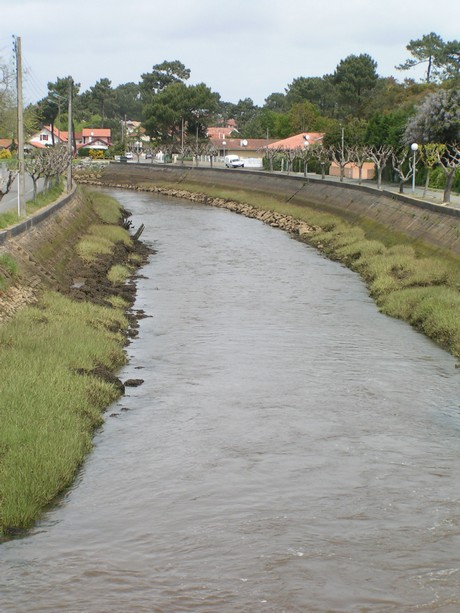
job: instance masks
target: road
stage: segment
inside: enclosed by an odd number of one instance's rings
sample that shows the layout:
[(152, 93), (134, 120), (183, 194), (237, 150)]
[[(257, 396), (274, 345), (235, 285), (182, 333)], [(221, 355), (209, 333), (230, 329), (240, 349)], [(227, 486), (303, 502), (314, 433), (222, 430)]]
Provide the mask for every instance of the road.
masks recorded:
[[(17, 210), (18, 206), (18, 178), (17, 176), (11, 188), (11, 189), (0, 201), (0, 213), (2, 213), (12, 209)], [(26, 201), (32, 199), (33, 195), (33, 183), (31, 179), (27, 174), (25, 178), (26, 190), (25, 197)], [(39, 180), (39, 184), (38, 186), (39, 192), (43, 187), (43, 180)]]

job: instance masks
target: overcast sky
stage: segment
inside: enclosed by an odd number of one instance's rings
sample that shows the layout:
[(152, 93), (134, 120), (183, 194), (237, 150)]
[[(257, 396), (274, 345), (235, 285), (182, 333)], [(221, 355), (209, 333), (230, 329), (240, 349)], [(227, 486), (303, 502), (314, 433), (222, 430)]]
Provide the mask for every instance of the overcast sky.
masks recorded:
[(26, 102), (33, 102), (47, 95), (47, 82), (71, 75), (84, 91), (102, 78), (110, 79), (113, 87), (123, 83), (140, 81), (141, 74), (152, 70), (152, 66), (166, 60), (179, 60), (192, 71), (188, 84), (204, 83), (229, 103), (249, 97), (260, 106), (272, 92), (283, 92), (295, 78), (332, 74), (338, 63), (350, 54), (368, 53), (377, 63), (377, 73), (382, 76), (394, 75), (400, 81), (409, 76), (420, 80), (422, 70), (396, 71), (394, 67), (409, 57), (406, 47), (409, 41), (434, 31), (445, 41), (460, 38), (460, 0), (383, 0), (239, 0), (75, 0), (2, 0), (0, 10), (0, 57), (4, 62), (12, 59), (12, 35), (21, 37), (24, 68), (24, 86)]

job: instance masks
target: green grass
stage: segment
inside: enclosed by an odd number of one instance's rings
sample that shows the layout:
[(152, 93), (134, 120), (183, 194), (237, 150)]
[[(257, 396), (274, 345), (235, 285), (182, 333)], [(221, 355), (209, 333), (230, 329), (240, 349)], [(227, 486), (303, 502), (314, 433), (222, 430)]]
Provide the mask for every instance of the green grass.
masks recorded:
[(115, 225), (93, 224), (79, 242), (76, 248), (77, 252), (83, 260), (89, 262), (93, 261), (98, 255), (111, 254), (116, 244), (120, 242), (128, 246), (132, 244), (132, 239), (128, 231), (120, 226)]
[(105, 194), (95, 192), (91, 192), (90, 197), (94, 209), (103, 222), (109, 224), (117, 224), (121, 218), (122, 215), (120, 206), (117, 200)]
[[(46, 190), (38, 193), (36, 198), (26, 201), (26, 211), (27, 215), (31, 215), (38, 210), (56, 201), (62, 194), (65, 188), (65, 184), (63, 178), (58, 185)], [(17, 211), (14, 209), (10, 210), (0, 214), (0, 230), (9, 228), (25, 218), (18, 217)]]
[(16, 261), (8, 254), (2, 254), (0, 257), (0, 291), (4, 291), (8, 286), (11, 280), (16, 276), (18, 271), (18, 267)]
[(54, 185), (48, 189), (38, 193), (35, 199), (29, 200), (26, 203), (26, 210), (28, 215), (32, 214), (38, 210), (53, 203), (64, 193), (66, 186), (65, 180), (61, 176), (59, 183), (56, 185)]
[(10, 210), (0, 214), (0, 230), (3, 230), (18, 223), (20, 219), (18, 216), (16, 211)]
[(71, 482), (79, 465), (90, 448), (93, 430), (101, 423), (101, 411), (117, 397), (118, 393), (115, 387), (95, 377), (76, 373), (76, 369), (90, 370), (100, 364), (114, 370), (125, 362), (122, 332), (113, 332), (115, 326), (125, 330), (128, 322), (120, 310), (102, 307), (83, 302), (73, 302), (57, 293), (47, 293), (37, 306), (25, 308), (0, 327), (0, 396), (2, 400), (0, 411), (0, 530), (6, 532), (10, 528), (26, 527), (57, 494)]
[(117, 284), (125, 282), (129, 278), (133, 271), (133, 268), (123, 265), (117, 264), (112, 266), (107, 275), (108, 280), (112, 283)]

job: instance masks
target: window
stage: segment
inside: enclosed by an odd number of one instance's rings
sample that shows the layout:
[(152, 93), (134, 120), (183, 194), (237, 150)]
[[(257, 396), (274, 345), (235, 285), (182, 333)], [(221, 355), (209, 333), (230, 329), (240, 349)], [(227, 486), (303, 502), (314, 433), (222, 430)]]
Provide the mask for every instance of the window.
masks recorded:
[(48, 141), (48, 134), (40, 134), (40, 141)]

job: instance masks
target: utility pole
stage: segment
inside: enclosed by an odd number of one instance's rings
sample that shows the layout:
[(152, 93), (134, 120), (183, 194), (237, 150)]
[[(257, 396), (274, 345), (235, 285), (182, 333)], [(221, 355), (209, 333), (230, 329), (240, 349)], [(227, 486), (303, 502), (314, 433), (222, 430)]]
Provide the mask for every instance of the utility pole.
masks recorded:
[(72, 109), (73, 82), (72, 77), (69, 77), (69, 81), (68, 86), (69, 89), (68, 94), (68, 146), (69, 162), (67, 170), (67, 183), (66, 187), (68, 194), (72, 189), (72, 170), (73, 148)]
[(22, 76), (22, 58), (21, 37), (15, 37), (16, 64), (17, 82), (17, 120), (18, 142), (18, 164), (19, 168), (18, 185), (18, 217), (26, 216), (25, 193), (25, 170), (24, 147), (24, 132), (23, 109)]

